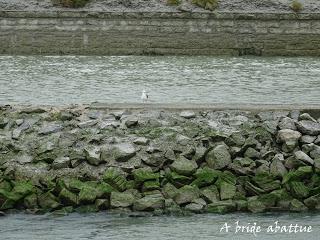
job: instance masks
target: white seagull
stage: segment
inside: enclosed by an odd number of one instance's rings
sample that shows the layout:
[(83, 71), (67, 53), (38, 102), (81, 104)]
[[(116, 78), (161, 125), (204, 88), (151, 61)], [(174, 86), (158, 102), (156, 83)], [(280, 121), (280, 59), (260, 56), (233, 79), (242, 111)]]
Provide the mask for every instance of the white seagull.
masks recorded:
[(141, 99), (143, 103), (147, 102), (149, 97), (146, 91), (147, 90), (143, 90), (142, 92)]

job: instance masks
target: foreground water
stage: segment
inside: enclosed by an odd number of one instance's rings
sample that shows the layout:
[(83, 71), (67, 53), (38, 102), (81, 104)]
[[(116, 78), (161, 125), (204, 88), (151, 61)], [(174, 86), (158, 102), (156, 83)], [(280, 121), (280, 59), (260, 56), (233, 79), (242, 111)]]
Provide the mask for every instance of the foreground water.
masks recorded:
[[(198, 239), (233, 239), (242, 240), (255, 239), (272, 240), (276, 239), (315, 240), (319, 239), (320, 229), (320, 215), (312, 214), (265, 214), (261, 215), (247, 214), (238, 214), (216, 215), (212, 214), (198, 215), (183, 217), (153, 217), (131, 218), (102, 212), (102, 213), (80, 215), (75, 213), (62, 217), (57, 217), (46, 215), (41, 216), (21, 214), (13, 214), (0, 219), (0, 239), (13, 240), (19, 239), (30, 240), (61, 240), (70, 239), (74, 240), (83, 239), (113, 239), (111, 240), (130, 239), (136, 240), (147, 239), (153, 240), (160, 239), (181, 239), (185, 240)], [(281, 225), (297, 224), (312, 227), (312, 233), (266, 233), (268, 226), (273, 225), (276, 220)], [(262, 231), (255, 236), (251, 233), (235, 233), (235, 221), (239, 221), (240, 225), (256, 224), (261, 227)], [(226, 222), (230, 226), (228, 234), (225, 231), (219, 232)]]
[(154, 57), (142, 56), (110, 56), (106, 57), (96, 56), (0, 56), (0, 104), (20, 103), (61, 105), (70, 103), (111, 102), (139, 102), (141, 92), (144, 88), (150, 93), (152, 103), (254, 103), (310, 104), (319, 102), (320, 82), (320, 58), (249, 57), (208, 57), (202, 56), (190, 57), (158, 56)]

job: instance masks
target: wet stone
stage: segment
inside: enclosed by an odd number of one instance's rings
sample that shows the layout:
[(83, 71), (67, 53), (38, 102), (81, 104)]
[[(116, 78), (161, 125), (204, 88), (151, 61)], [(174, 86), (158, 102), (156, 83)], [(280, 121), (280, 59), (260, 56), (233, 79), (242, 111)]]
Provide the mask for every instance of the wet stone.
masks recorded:
[(138, 124), (138, 119), (136, 118), (127, 118), (129, 119), (125, 119), (124, 122), (124, 123), (127, 128), (131, 128), (137, 126)]
[(53, 169), (55, 169), (68, 168), (70, 164), (70, 158), (68, 157), (60, 157), (56, 159), (52, 162), (52, 165), (51, 165)]
[(196, 114), (192, 111), (184, 111), (180, 113), (180, 116), (187, 119), (195, 118), (196, 116)]
[(300, 121), (296, 124), (298, 129), (304, 134), (311, 135), (319, 135), (320, 133), (320, 123), (312, 121), (307, 120), (303, 120), (301, 121)]
[(62, 125), (57, 123), (52, 123), (54, 124), (48, 124), (44, 126), (39, 130), (39, 134), (44, 135), (45, 135), (58, 132), (62, 130), (63, 128), (63, 126)]
[(94, 165), (98, 165), (104, 161), (100, 158), (101, 153), (100, 148), (101, 147), (95, 146), (90, 146), (92, 147), (87, 147), (84, 149), (86, 156), (87, 161), (91, 164)]
[(298, 120), (301, 121), (302, 120), (306, 120), (310, 121), (317, 122), (316, 119), (314, 119), (311, 115), (307, 113), (304, 113), (300, 115)]
[(282, 118), (278, 125), (280, 129), (288, 129), (295, 130), (297, 129), (295, 124), (295, 120), (292, 119), (288, 117), (284, 117), (283, 120)]
[(294, 154), (296, 158), (297, 159), (305, 163), (310, 165), (314, 165), (314, 160), (311, 158), (305, 153), (301, 151), (296, 151)]
[(150, 140), (144, 137), (139, 137), (137, 138), (133, 141), (133, 142), (138, 145), (141, 145), (145, 146), (149, 144)]
[(231, 163), (231, 156), (228, 149), (225, 145), (217, 145), (213, 150), (209, 151), (206, 157), (206, 162), (207, 162), (209, 167), (216, 169), (221, 169), (225, 167)]
[(302, 143), (309, 144), (314, 142), (317, 137), (315, 136), (305, 135), (301, 137), (300, 142)]
[(93, 127), (94, 126), (98, 123), (97, 122), (96, 120), (90, 120), (86, 121), (78, 123), (78, 127), (81, 128)]

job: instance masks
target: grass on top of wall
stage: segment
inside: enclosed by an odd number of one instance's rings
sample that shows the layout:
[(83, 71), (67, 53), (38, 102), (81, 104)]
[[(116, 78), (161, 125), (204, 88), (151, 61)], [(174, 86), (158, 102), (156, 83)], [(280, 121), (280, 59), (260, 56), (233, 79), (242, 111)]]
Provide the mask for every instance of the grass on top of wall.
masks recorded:
[(290, 6), (293, 11), (297, 13), (298, 12), (300, 12), (303, 8), (302, 2), (301, 4), (298, 0), (294, 0), (291, 5), (292, 6)]

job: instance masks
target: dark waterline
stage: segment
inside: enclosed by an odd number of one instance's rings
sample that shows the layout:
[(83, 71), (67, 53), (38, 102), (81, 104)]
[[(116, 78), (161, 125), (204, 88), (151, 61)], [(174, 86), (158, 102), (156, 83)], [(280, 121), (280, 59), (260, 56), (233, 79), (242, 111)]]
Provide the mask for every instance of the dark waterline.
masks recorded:
[(131, 103), (140, 102), (140, 96), (142, 89), (146, 89), (150, 94), (152, 103), (253, 103), (276, 104), (315, 104), (319, 102), (320, 84), (320, 58), (302, 57), (295, 58), (279, 57), (219, 57), (197, 56), (192, 57), (174, 56), (79, 56), (0, 56), (0, 104), (38, 104), (61, 105), (76, 103), (89, 103), (93, 102), (112, 103)]

